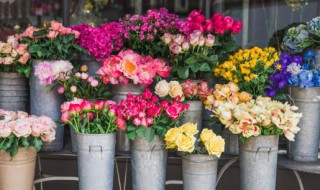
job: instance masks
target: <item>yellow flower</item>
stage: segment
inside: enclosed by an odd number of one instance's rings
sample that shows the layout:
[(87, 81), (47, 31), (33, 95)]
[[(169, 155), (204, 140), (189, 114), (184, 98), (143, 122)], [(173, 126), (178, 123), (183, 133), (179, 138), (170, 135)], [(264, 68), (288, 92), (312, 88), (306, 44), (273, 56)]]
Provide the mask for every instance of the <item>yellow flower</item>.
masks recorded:
[(216, 134), (211, 130), (207, 129), (203, 129), (200, 135), (200, 140), (204, 143), (205, 143), (212, 138), (216, 136)]
[(185, 152), (187, 152), (192, 153), (194, 150), (195, 149), (194, 144), (196, 140), (197, 139), (193, 136), (191, 136), (183, 134), (181, 135), (180, 135), (176, 141), (176, 144), (178, 148), (178, 151)]
[(197, 129), (197, 124), (190, 123), (186, 123), (184, 124), (180, 127), (180, 128), (182, 132), (188, 135), (194, 135), (198, 133), (199, 131)]
[(239, 100), (242, 102), (246, 102), (252, 99), (252, 95), (244, 91), (240, 93), (239, 96)]
[(210, 139), (210, 140), (205, 143), (204, 142), (205, 147), (208, 152), (209, 155), (216, 155), (218, 157), (222, 156), (221, 155), (224, 151), (225, 147), (225, 143), (224, 139), (220, 136), (217, 136)]
[(252, 59), (251, 61), (250, 59), (250, 67), (253, 68), (255, 67), (257, 62), (256, 59)]
[(270, 61), (266, 61), (266, 67), (270, 67), (273, 63)]
[(250, 78), (247, 76), (245, 76), (244, 79), (246, 81), (250, 81)]
[(250, 74), (250, 78), (251, 80), (255, 78), (257, 76), (254, 74)]
[(167, 148), (168, 149), (174, 149), (176, 146), (175, 142), (182, 133), (180, 128), (174, 127), (176, 128), (173, 128), (169, 129), (165, 135), (165, 140)]
[(276, 67), (276, 69), (280, 70), (282, 66), (280, 65), (282, 64), (278, 64)]

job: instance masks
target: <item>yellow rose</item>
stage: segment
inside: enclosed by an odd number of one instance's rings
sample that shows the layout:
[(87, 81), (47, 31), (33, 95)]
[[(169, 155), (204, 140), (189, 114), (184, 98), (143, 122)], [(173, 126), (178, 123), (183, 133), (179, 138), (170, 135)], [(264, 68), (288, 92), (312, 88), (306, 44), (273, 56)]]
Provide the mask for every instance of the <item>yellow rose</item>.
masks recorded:
[(159, 82), (158, 82), (156, 86), (155, 87), (155, 94), (156, 94), (160, 97), (166, 97), (169, 93), (170, 89), (169, 84), (167, 81), (163, 80)]
[(184, 96), (181, 85), (180, 86), (179, 82), (175, 81), (171, 81), (169, 84), (170, 89), (169, 94), (172, 98), (175, 98), (179, 96), (181, 97), (181, 101), (183, 101), (184, 97)]
[(190, 123), (186, 123), (184, 124), (180, 127), (180, 128), (182, 132), (188, 135), (194, 135), (198, 133), (199, 131), (197, 129), (197, 124)]
[(200, 140), (204, 143), (211, 139), (212, 138), (216, 136), (216, 134), (211, 130), (207, 129), (203, 129), (200, 135)]
[(240, 93), (239, 96), (239, 100), (242, 102), (246, 102), (252, 99), (252, 95), (244, 91)]
[(165, 135), (165, 140), (167, 148), (168, 149), (174, 149), (176, 146), (175, 142), (182, 133), (180, 129), (181, 128), (174, 127), (176, 128), (173, 128), (169, 129)]
[(223, 152), (224, 152), (225, 146), (225, 140), (220, 136), (216, 136), (212, 138), (204, 144), (206, 149), (207, 150), (209, 155), (217, 155), (215, 156), (220, 157)]
[(183, 134), (181, 135), (180, 135), (176, 141), (176, 144), (178, 148), (178, 151), (185, 152), (193, 153), (191, 152), (193, 152), (195, 148), (194, 144), (196, 140), (197, 139), (193, 136), (191, 136)]

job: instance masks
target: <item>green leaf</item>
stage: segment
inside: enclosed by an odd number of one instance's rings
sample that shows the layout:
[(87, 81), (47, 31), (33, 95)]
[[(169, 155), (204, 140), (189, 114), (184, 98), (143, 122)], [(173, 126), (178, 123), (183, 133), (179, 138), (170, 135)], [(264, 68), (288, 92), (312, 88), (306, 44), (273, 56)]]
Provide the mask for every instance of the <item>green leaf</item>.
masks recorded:
[(211, 69), (208, 63), (203, 63), (199, 65), (201, 66), (200, 67), (199, 70), (205, 72), (209, 72)]
[(209, 61), (214, 64), (217, 63), (218, 60), (218, 56), (216, 55), (212, 55), (209, 57)]
[(48, 31), (44, 29), (38, 31), (34, 31), (33, 36), (36, 37), (44, 36), (44, 35), (48, 34)]
[(195, 73), (199, 71), (200, 65), (201, 64), (196, 63), (190, 66), (191, 70)]
[(187, 79), (189, 75), (189, 66), (184, 66), (186, 67), (179, 67), (177, 70), (178, 77), (182, 79)]
[(129, 132), (137, 130), (136, 129), (136, 127), (132, 125), (128, 124), (130, 125), (128, 125), (126, 130)]
[(186, 64), (191, 65), (195, 64), (197, 61), (197, 59), (196, 58), (192, 56), (193, 57), (190, 57), (187, 59), (185, 61)]
[(155, 133), (155, 129), (151, 127), (147, 129), (146, 128), (145, 138), (146, 138), (148, 142), (150, 142), (154, 139)]
[(134, 140), (136, 136), (136, 135), (135, 131), (131, 131), (131, 132), (126, 133), (128, 138), (132, 140)]
[(21, 140), (22, 144), (25, 148), (26, 149), (28, 150), (30, 146), (29, 142), (28, 142), (27, 138), (22, 138)]
[(146, 128), (143, 126), (139, 126), (136, 130), (136, 134), (141, 137), (144, 137), (145, 136)]
[(37, 151), (40, 151), (41, 149), (41, 147), (43, 143), (41, 140), (42, 139), (36, 138), (34, 138), (33, 141), (31, 141), (30, 145), (34, 147)]
[(164, 125), (169, 123), (170, 120), (169, 117), (162, 117), (160, 121), (159, 119), (160, 124), (164, 124)]

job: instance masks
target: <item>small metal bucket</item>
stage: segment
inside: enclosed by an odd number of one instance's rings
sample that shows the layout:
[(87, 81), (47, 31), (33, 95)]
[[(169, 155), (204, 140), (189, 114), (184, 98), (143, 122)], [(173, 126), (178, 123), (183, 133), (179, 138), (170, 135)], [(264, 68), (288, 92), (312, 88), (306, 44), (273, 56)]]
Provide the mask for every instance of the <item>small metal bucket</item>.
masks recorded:
[(134, 141), (132, 141), (131, 152), (132, 181), (133, 186), (133, 190), (165, 190), (166, 175), (167, 157), (167, 151), (165, 148), (164, 142), (159, 136), (155, 136), (154, 140), (150, 143), (144, 138), (140, 137), (136, 137)]
[(116, 135), (115, 133), (109, 134), (86, 134), (76, 133), (76, 137), (78, 142), (78, 151), (77, 151), (79, 182), (79, 190), (113, 190), (114, 166), (115, 155)]
[(250, 137), (245, 143), (239, 142), (240, 148), (240, 182), (242, 190), (275, 190), (276, 186), (277, 161), (278, 153), (278, 147), (279, 135), (262, 136)]
[(239, 135), (235, 134), (234, 134), (228, 129), (223, 129), (222, 135), (225, 140), (225, 149), (224, 154), (231, 155), (239, 155)]
[(88, 74), (91, 76), (95, 75), (95, 74), (99, 69), (102, 65), (102, 62), (97, 61), (92, 57), (88, 55), (82, 54), (79, 56), (78, 63), (80, 65), (84, 65), (88, 66)]
[(318, 87), (305, 89), (298, 87), (290, 87), (289, 91), (295, 105), (299, 108), (298, 112), (302, 113), (303, 115), (298, 125), (302, 129), (295, 135), (295, 141), (288, 141), (288, 157), (293, 160), (303, 162), (310, 162), (318, 160), (319, 142), (320, 132), (320, 114), (319, 116), (320, 108), (320, 88)]
[[(117, 102), (118, 104), (121, 100), (125, 100), (128, 93), (130, 93), (133, 95), (141, 95), (145, 88), (145, 87), (141, 85), (137, 85), (130, 83), (129, 82), (126, 86), (124, 85), (118, 85), (112, 86), (111, 91), (114, 96), (113, 95), (113, 100)], [(124, 131), (120, 130), (118, 130), (117, 135), (117, 144), (116, 148), (119, 153), (123, 152), (125, 153), (130, 151), (130, 141), (128, 137), (126, 135)]]
[(218, 158), (215, 156), (207, 155), (193, 154), (189, 154), (182, 158), (183, 181), (183, 189), (186, 190), (197, 190), (195, 189), (204, 190), (215, 190), (216, 188), (217, 171), (218, 165)]
[[(46, 86), (41, 84), (38, 78), (34, 74), (35, 66), (44, 61), (34, 60), (33, 59), (32, 66), (33, 71), (29, 79), (30, 91), (30, 113), (38, 116), (45, 115), (49, 117), (54, 121), (60, 121), (61, 117), (60, 107), (64, 100), (63, 95), (58, 94), (55, 86), (48, 93), (46, 90)], [(63, 145), (64, 127), (57, 123), (57, 126), (55, 140), (50, 143), (45, 142), (41, 149), (43, 151), (58, 151), (62, 149)]]
[(28, 81), (26, 77), (17, 73), (10, 73), (0, 72), (0, 108), (5, 110), (16, 111), (23, 111), (27, 112), (29, 111), (28, 104)]
[[(202, 111), (203, 105), (201, 101), (188, 101), (185, 103), (189, 104), (189, 110), (185, 111), (182, 115), (180, 119), (180, 125), (182, 125), (186, 123), (196, 123), (199, 131), (200, 133), (202, 126)], [(195, 137), (198, 138), (200, 134), (199, 132)]]

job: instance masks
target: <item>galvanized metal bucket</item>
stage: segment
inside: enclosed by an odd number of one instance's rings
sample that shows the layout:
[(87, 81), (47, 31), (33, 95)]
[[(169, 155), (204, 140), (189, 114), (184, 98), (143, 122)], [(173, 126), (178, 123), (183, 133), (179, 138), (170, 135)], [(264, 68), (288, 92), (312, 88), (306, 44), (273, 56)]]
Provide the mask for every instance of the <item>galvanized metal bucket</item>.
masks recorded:
[[(202, 125), (202, 113), (203, 105), (201, 101), (188, 101), (185, 103), (189, 104), (189, 110), (185, 111), (181, 117), (180, 120), (180, 125), (182, 125), (186, 123), (196, 123), (197, 125), (198, 130), (201, 131)], [(196, 138), (198, 138), (200, 133), (194, 136), (196, 136)]]
[(320, 108), (320, 88), (318, 87), (305, 89), (297, 87), (290, 87), (289, 91), (295, 105), (299, 108), (298, 112), (302, 113), (303, 115), (298, 125), (301, 129), (296, 135), (294, 142), (290, 141), (288, 143), (288, 157), (291, 159), (296, 161), (307, 162), (317, 161), (318, 159), (319, 144), (320, 130), (320, 114), (319, 116)]
[(76, 133), (73, 127), (71, 125), (70, 127), (70, 132), (71, 140), (71, 144), (72, 150), (70, 150), (74, 153), (77, 153), (77, 148), (78, 144), (77, 142)]
[(79, 57), (78, 61), (79, 65), (87, 65), (88, 67), (88, 74), (91, 76), (96, 75), (94, 74), (98, 71), (102, 64), (102, 62), (97, 61), (91, 56), (83, 54), (82, 53)]
[(165, 148), (164, 142), (159, 136), (155, 136), (154, 140), (150, 143), (144, 138), (140, 137), (136, 137), (134, 141), (132, 141), (131, 152), (132, 181), (133, 185), (133, 190), (165, 190), (166, 175), (167, 155), (167, 151)]
[(263, 135), (255, 137), (250, 137), (245, 143), (239, 142), (240, 148), (240, 181), (242, 190), (275, 190), (276, 186), (276, 178), (278, 150), (279, 135), (261, 136)]
[[(55, 86), (48, 93), (46, 90), (46, 86), (41, 84), (38, 78), (34, 74), (34, 72), (32, 72), (29, 79), (30, 91), (30, 113), (34, 115), (40, 116), (41, 115), (45, 115), (49, 117), (54, 121), (60, 121), (61, 116), (60, 107), (64, 101), (64, 97), (58, 94)], [(55, 140), (50, 143), (44, 143), (41, 150), (44, 151), (58, 151), (62, 149), (63, 145), (64, 127), (57, 122), (57, 126)], [(32, 65), (32, 69), (35, 70), (35, 66), (36, 66), (43, 61), (33, 60)]]
[[(118, 104), (121, 100), (125, 100), (128, 93), (130, 93), (134, 95), (141, 95), (145, 88), (145, 87), (141, 85), (137, 85), (130, 83), (125, 86), (126, 85), (118, 85), (112, 86), (111, 91), (114, 96), (113, 95), (113, 100), (117, 102)], [(118, 130), (117, 135), (117, 144), (116, 148), (119, 153), (126, 153), (130, 151), (130, 141), (128, 137), (126, 135), (124, 131), (120, 130)]]
[(225, 149), (224, 154), (231, 155), (239, 155), (239, 135), (235, 134), (234, 134), (228, 129), (223, 129), (222, 135), (225, 140)]
[(218, 165), (218, 158), (215, 156), (206, 155), (194, 154), (189, 154), (182, 158), (183, 181), (183, 189), (186, 190), (197, 190), (195, 189), (204, 190), (215, 190), (216, 188), (217, 171)]
[(79, 183), (79, 190), (113, 190), (114, 168), (115, 153), (116, 139), (115, 140), (116, 135), (115, 133), (109, 134), (86, 134), (76, 133), (76, 137), (78, 142), (78, 151), (77, 151)]
[(29, 95), (28, 88), (28, 81), (26, 77), (17, 73), (10, 73), (0, 72), (0, 109), (3, 109), (13, 111), (23, 111), (27, 112), (29, 111), (28, 98), (28, 93)]

